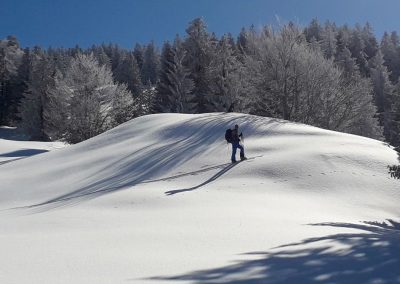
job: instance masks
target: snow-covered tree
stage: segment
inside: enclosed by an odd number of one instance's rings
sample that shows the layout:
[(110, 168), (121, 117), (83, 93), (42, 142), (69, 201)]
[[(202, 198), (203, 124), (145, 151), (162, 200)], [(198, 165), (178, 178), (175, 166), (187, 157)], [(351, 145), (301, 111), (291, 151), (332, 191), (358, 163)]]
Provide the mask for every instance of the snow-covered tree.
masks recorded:
[(186, 51), (183, 46), (182, 42), (178, 36), (177, 36), (172, 47), (169, 43), (165, 43), (162, 54), (162, 63), (160, 78), (157, 88), (157, 97), (155, 109), (164, 112), (190, 113), (194, 111), (195, 109), (194, 99), (192, 93), (194, 86), (193, 80), (190, 77), (189, 70), (184, 65), (186, 58)]
[(240, 102), (240, 96), (243, 95), (242, 80), (242, 65), (236, 56), (228, 36), (223, 36), (217, 45), (215, 54), (207, 71), (209, 83), (209, 91), (205, 98), (206, 100), (206, 110), (211, 112), (218, 111), (232, 111), (241, 109)]
[(155, 42), (152, 42), (146, 46), (144, 53), (143, 63), (141, 71), (142, 76), (141, 74), (143, 84), (152, 87), (150, 86), (155, 86), (158, 80), (158, 76), (160, 64), (160, 60), (159, 56), (158, 51), (154, 43)]
[(364, 43), (365, 46), (364, 50), (367, 60), (371, 59), (375, 56), (378, 51), (379, 47), (376, 37), (372, 28), (370, 24), (367, 22), (364, 26), (362, 30), (362, 39)]
[(368, 67), (367, 56), (365, 52), (364, 51), (366, 46), (363, 39), (363, 36), (361, 27), (357, 24), (355, 28), (352, 32), (350, 37), (349, 48), (350, 51), (352, 55), (352, 57), (356, 59), (356, 62), (360, 71), (363, 76), (367, 76), (368, 72)]
[(9, 36), (5, 39), (0, 41), (0, 125), (12, 123), (15, 118), (15, 114), (17, 109), (17, 106), (21, 97), (19, 92), (15, 88), (17, 81), (17, 75), (18, 69), (21, 63), (23, 52), (20, 48), (17, 39), (13, 36)]
[(116, 68), (113, 73), (115, 78), (119, 83), (123, 83), (127, 85), (128, 89), (133, 95), (135, 97), (139, 96), (143, 90), (143, 87), (141, 79), (140, 70), (135, 57), (131, 52), (122, 55), (119, 64)]
[(206, 25), (202, 18), (196, 18), (191, 22), (186, 30), (187, 34), (184, 44), (185, 49), (187, 53), (186, 55), (184, 64), (188, 69), (190, 73), (190, 79), (192, 79), (194, 83), (194, 87), (193, 92), (197, 106), (196, 112), (201, 113), (206, 111), (206, 97), (209, 92), (209, 79), (210, 77), (208, 73), (212, 58), (214, 58), (215, 46), (216, 42), (212, 41), (210, 36), (207, 31)]
[(134, 55), (140, 70), (142, 70), (144, 61), (144, 56), (145, 48), (141, 45), (137, 43), (134, 48), (133, 53)]
[(32, 51), (29, 57), (29, 62), (27, 83), (27, 88), (23, 94), (19, 110), (20, 122), (20, 127), (34, 140), (47, 140), (49, 135), (50, 128), (45, 119), (44, 114), (48, 105), (47, 96), (46, 92), (50, 85), (54, 83), (54, 76), (56, 72), (53, 61), (49, 57), (40, 47), (35, 47)]
[(93, 53), (100, 65), (106, 65), (110, 67), (111, 69), (111, 61), (110, 59), (104, 50), (103, 46), (92, 46), (92, 48), (90, 50), (91, 53)]
[(392, 83), (396, 84), (400, 75), (400, 51), (399, 40), (397, 34), (393, 31), (391, 35), (385, 32), (382, 38), (380, 49), (383, 55), (384, 59), (384, 63), (390, 73), (389, 77)]
[(46, 114), (46, 118), (53, 123), (58, 132), (53, 134), (58, 138), (64, 138), (71, 143), (76, 143), (100, 134), (114, 125), (130, 119), (132, 116), (128, 106), (133, 105), (132, 95), (126, 90), (126, 86), (114, 83), (111, 71), (105, 66), (100, 66), (93, 55), (85, 55), (81, 54), (72, 60), (68, 68), (64, 73), (58, 72), (54, 86), (48, 89), (49, 101), (49, 108)]
[(305, 27), (304, 33), (307, 41), (310, 42), (311, 42), (314, 37), (314, 40), (318, 42), (322, 40), (323, 29), (321, 25), (318, 20), (319, 19), (314, 18), (306, 28)]
[(342, 26), (337, 29), (337, 33), (336, 38), (337, 42), (336, 55), (340, 54), (346, 47), (348, 50), (350, 43), (350, 36), (351, 32), (348, 26), (347, 25), (343, 25), (345, 26)]
[[(157, 113), (158, 112), (171, 112), (171, 107), (172, 103), (170, 101), (171, 97), (170, 90), (170, 86), (172, 83), (169, 79), (168, 74), (170, 71), (170, 67), (174, 61), (174, 56), (172, 48), (174, 47), (168, 41), (163, 44), (160, 60), (160, 69), (159, 80), (156, 87), (157, 93), (153, 107), (153, 111)], [(179, 36), (176, 37), (179, 39)]]
[[(273, 31), (269, 37), (260, 37), (258, 43), (258, 50), (256, 56), (249, 56), (246, 63), (247, 71), (252, 81), (249, 93), (253, 93), (253, 106), (252, 113), (277, 117), (306, 123), (324, 128), (371, 136), (375, 137), (379, 136), (379, 127), (373, 117), (375, 110), (372, 104), (371, 88), (368, 80), (361, 77), (355, 65), (355, 60), (351, 58), (349, 50), (345, 48), (342, 52), (347, 56), (341, 62), (345, 68), (339, 68), (332, 60), (328, 60), (324, 55), (318, 45), (307, 43), (298, 28), (293, 25), (284, 25), (277, 31)], [(351, 80), (347, 80), (350, 75)]]
[(337, 42), (336, 35), (337, 37), (336, 27), (333, 23), (327, 22), (324, 27), (321, 33), (321, 39), (320, 43), (321, 45), (321, 49), (324, 53), (327, 58), (332, 58), (336, 55)]
[[(237, 41), (237, 48), (239, 52), (239, 59), (243, 62), (244, 55), (254, 55), (256, 51), (255, 42), (256, 44), (257, 33), (253, 24), (248, 31), (244, 27), (239, 34)], [(268, 27), (266, 27), (265, 30), (268, 30)]]
[[(389, 136), (391, 139), (390, 143), (394, 146), (395, 146), (399, 154), (399, 162), (400, 160), (400, 83), (398, 83), (395, 87), (394, 92), (392, 97), (391, 112), (391, 126)], [(399, 168), (399, 173), (398, 177), (400, 178), (400, 165)]]
[(252, 112), (257, 114), (281, 117), (290, 120), (292, 115), (293, 108), (292, 107), (299, 93), (295, 90), (297, 79), (300, 74), (298, 60), (301, 47), (300, 43), (303, 39), (300, 31), (296, 28), (291, 26), (285, 25), (278, 31), (273, 31), (271, 35), (267, 37), (260, 37), (257, 43), (257, 52), (255, 56), (248, 56), (247, 66), (248, 72), (252, 74), (253, 85), (258, 85), (257, 90), (259, 90), (254, 93), (255, 97), (251, 99), (254, 107)]
[(374, 98), (377, 109), (377, 114), (381, 125), (384, 129), (384, 134), (388, 142), (390, 142), (392, 133), (390, 129), (392, 125), (392, 116), (391, 112), (392, 104), (392, 100), (394, 88), (389, 79), (389, 74), (387, 70), (386, 66), (384, 66), (384, 61), (382, 53), (379, 50), (375, 57), (370, 61), (370, 65), (371, 81), (372, 81)]

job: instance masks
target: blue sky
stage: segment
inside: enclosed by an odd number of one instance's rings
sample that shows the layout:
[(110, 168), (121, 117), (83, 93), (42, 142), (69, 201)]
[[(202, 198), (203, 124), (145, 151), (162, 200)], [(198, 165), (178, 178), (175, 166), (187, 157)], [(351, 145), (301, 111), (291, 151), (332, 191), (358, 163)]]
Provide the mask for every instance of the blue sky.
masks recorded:
[(283, 22), (291, 20), (303, 25), (308, 24), (315, 16), (322, 22), (328, 19), (337, 23), (353, 25), (357, 22), (361, 23), (370, 22), (376, 34), (380, 37), (384, 31), (400, 30), (400, 0), (257, 0), (100, 0), (0, 0), (0, 39), (10, 35), (16, 35), (23, 47), (37, 45), (45, 47), (71, 47), (77, 44), (84, 47), (96, 44), (113, 42), (130, 49), (136, 43), (146, 43), (153, 40), (160, 46), (165, 40), (172, 40), (176, 34), (184, 35), (188, 23), (196, 17), (203, 17), (208, 25), (208, 30), (220, 35), (230, 32), (236, 36), (242, 27), (247, 27), (253, 24), (257, 27), (267, 24), (277, 24), (277, 17)]

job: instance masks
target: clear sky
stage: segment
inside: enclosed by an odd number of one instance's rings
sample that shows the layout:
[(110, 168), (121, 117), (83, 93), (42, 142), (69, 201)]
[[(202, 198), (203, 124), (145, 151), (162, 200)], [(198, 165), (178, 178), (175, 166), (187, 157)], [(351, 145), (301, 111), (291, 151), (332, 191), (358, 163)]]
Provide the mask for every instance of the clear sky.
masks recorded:
[(37, 45), (45, 47), (71, 47), (77, 44), (83, 47), (87, 47), (93, 44), (107, 43), (112, 42), (131, 49), (135, 43), (147, 43), (153, 39), (158, 45), (167, 40), (172, 40), (176, 34), (184, 35), (186, 27), (191, 20), (197, 17), (203, 17), (208, 25), (208, 30), (219, 35), (229, 32), (236, 36), (242, 27), (249, 27), (252, 23), (257, 27), (267, 24), (277, 24), (277, 17), (283, 22), (291, 20), (303, 25), (308, 24), (314, 16), (322, 22), (329, 19), (340, 25), (370, 22), (376, 34), (380, 37), (384, 31), (400, 30), (400, 0), (395, 0), (0, 0), (0, 39), (10, 35), (16, 35), (23, 47)]

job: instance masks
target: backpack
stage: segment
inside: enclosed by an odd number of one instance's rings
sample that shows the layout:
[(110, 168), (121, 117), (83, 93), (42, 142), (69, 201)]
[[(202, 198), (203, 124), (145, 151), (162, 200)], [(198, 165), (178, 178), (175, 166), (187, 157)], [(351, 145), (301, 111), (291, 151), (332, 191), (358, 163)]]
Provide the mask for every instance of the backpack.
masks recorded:
[(227, 129), (225, 133), (225, 138), (228, 143), (232, 143), (232, 129)]

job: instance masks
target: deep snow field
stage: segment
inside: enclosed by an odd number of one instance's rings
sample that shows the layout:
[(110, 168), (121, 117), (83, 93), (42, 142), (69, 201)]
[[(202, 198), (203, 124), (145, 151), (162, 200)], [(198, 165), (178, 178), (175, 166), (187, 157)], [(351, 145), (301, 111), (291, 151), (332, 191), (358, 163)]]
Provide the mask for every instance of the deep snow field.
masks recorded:
[[(14, 141), (12, 136), (0, 140), (0, 283), (263, 283), (400, 283), (400, 181), (389, 177), (387, 166), (398, 163), (395, 151), (380, 141), (279, 120), (248, 115), (215, 113), (198, 115), (162, 114), (140, 117), (87, 141), (67, 147), (61, 143)], [(224, 139), (225, 129), (239, 123), (245, 137), (244, 144), (248, 161), (230, 164), (230, 149)]]

